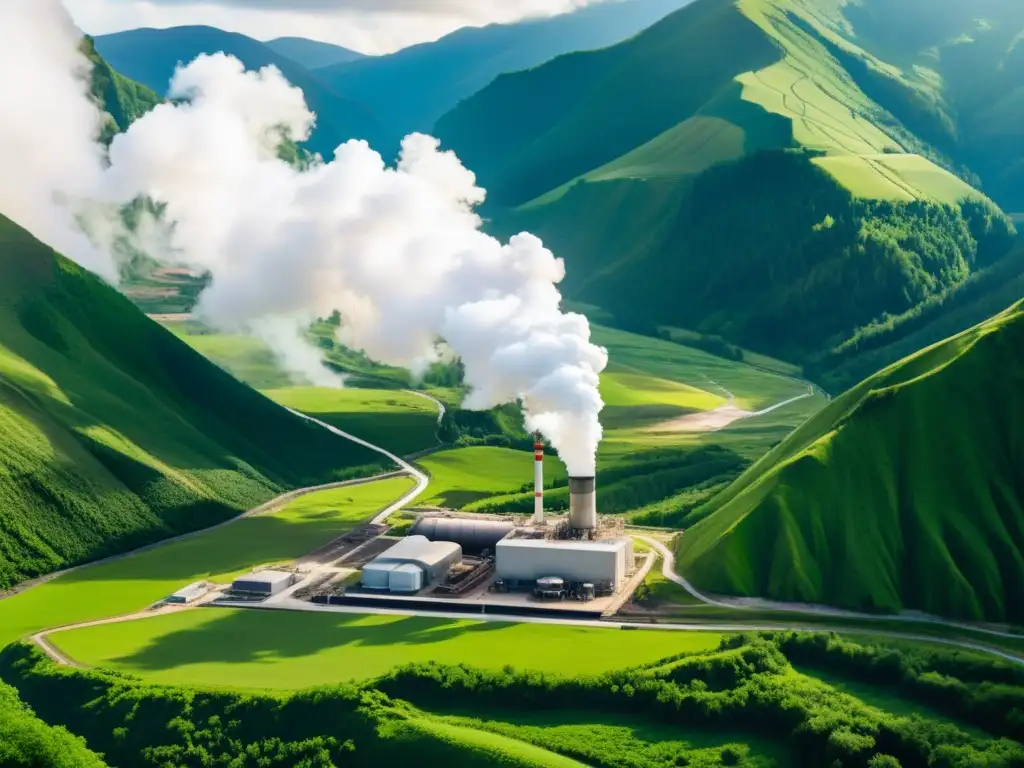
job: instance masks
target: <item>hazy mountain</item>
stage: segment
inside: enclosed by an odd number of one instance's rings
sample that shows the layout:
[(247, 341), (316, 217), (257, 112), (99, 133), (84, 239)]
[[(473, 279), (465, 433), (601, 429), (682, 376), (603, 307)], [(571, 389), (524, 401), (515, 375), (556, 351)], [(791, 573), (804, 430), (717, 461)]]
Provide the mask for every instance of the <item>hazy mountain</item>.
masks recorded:
[(365, 57), (364, 54), (336, 45), (298, 37), (281, 37), (263, 43), (270, 49), (308, 69), (312, 69), (351, 62)]
[(526, 21), (514, 24), (459, 29), (435, 42), (413, 46), (387, 56), (370, 57), (351, 63), (319, 70), (316, 74), (333, 89), (369, 106), (387, 126), (392, 146), (411, 131), (431, 132), (436, 120), (460, 101), (484, 87), (501, 73), (533, 67), (566, 52), (604, 47), (628, 38), (691, 0), (624, 0), (594, 5), (575, 12), (548, 19)]
[(363, 138), (377, 144), (384, 132), (380, 123), (364, 105), (337, 95), (313, 77), (306, 68), (252, 38), (207, 27), (178, 27), (169, 29), (141, 29), (97, 37), (95, 41), (96, 48), (115, 70), (164, 94), (178, 63), (189, 62), (202, 53), (224, 52), (239, 58), (250, 71), (270, 65), (276, 66), (292, 84), (303, 90), (308, 104), (318, 117), (315, 133), (305, 147), (329, 157), (339, 144), (351, 138)]

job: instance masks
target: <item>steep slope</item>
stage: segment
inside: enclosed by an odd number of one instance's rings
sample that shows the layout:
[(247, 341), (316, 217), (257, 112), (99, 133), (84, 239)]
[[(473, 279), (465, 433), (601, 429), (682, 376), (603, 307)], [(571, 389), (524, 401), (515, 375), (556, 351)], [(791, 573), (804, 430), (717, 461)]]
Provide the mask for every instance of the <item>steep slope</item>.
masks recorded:
[[(566, 55), (533, 70), (503, 76), (438, 121), (438, 135), (472, 167), (491, 194), (491, 228), (502, 236), (525, 228), (537, 233), (570, 263), (568, 297), (605, 308), (631, 329), (680, 324), (805, 364), (820, 361), (868, 327), (932, 302), (1005, 257), (1013, 243), (1013, 227), (992, 201), (971, 184), (987, 183), (968, 156), (937, 137), (949, 118), (940, 76), (900, 60), (915, 79), (850, 41), (881, 48), (851, 25), (855, 7), (883, 18), (889, 33), (908, 40), (899, 50), (918, 51), (914, 19), (936, 6), (962, 18), (961, 5), (948, 0), (927, 6), (867, 0), (858, 5), (818, 0), (697, 0), (630, 40), (602, 50)], [(999, 51), (1018, 14), (1007, 0), (990, 0), (992, 37), (977, 36), (986, 50)], [(1001, 114), (997, 129), (1012, 135), (1024, 121), (1024, 107)], [(993, 163), (1013, 163), (1013, 152), (989, 141)]]
[(1024, 622), (1024, 483), (1019, 469), (1024, 458), (1024, 437), (1018, 427), (1024, 417), (1024, 301), (992, 319), (878, 373), (833, 402), (768, 454), (709, 506), (710, 516), (682, 536), (679, 552), (681, 570), (701, 588), (714, 592), (829, 604), (860, 610), (918, 609), (935, 614), (973, 620)]
[(130, 124), (160, 103), (160, 97), (150, 88), (130, 80), (114, 70), (110, 66), (97, 52), (92, 38), (86, 37), (82, 43), (82, 50), (93, 65), (92, 80), (92, 94), (111, 118), (102, 137), (107, 142), (118, 132), (125, 130)]
[(257, 41), (240, 34), (226, 32), (210, 27), (178, 27), (169, 29), (139, 29), (95, 38), (96, 48), (115, 70), (163, 94), (178, 64), (189, 62), (202, 53), (210, 54), (222, 51), (239, 59), (250, 71), (271, 65), (277, 67), (291, 83), (303, 91), (308, 105), (318, 115), (317, 126), (313, 136), (304, 146), (311, 151), (330, 156), (338, 145), (351, 138), (366, 139), (374, 143), (380, 140), (383, 128), (369, 110), (361, 104), (337, 95), (323, 85), (305, 68)]
[(351, 62), (366, 57), (361, 53), (336, 45), (298, 37), (280, 37), (264, 43), (268, 48), (281, 55), (308, 69), (313, 69)]
[(223, 372), (135, 309), (125, 297), (45, 247), (20, 228), (0, 216), (0, 589), (32, 576), (221, 521), (287, 489), (368, 472), (381, 458), (295, 417)]
[(564, 53), (603, 47), (630, 37), (692, 0), (628, 0), (621, 2), (601, 3), (553, 18), (479, 28), (463, 28), (434, 42), (413, 46), (390, 55), (370, 58), (320, 70), (315, 73), (331, 88), (369, 106), (390, 129), (389, 146), (396, 146), (399, 139), (413, 131), (430, 132), (438, 118), (462, 100), (486, 86), (499, 74), (536, 66)]

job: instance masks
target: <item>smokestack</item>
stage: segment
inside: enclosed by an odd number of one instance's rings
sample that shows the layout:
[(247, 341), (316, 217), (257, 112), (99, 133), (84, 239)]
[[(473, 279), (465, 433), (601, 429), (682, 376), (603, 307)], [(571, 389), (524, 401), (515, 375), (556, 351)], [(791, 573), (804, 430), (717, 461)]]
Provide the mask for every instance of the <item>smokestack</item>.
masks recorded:
[(535, 479), (535, 503), (533, 519), (533, 524), (538, 525), (543, 525), (544, 521), (543, 498), (543, 473), (544, 445), (537, 436), (534, 446), (535, 469), (534, 473)]
[(595, 477), (569, 477), (570, 504), (569, 519), (569, 526), (574, 529), (591, 530), (597, 528), (597, 517), (595, 487)]

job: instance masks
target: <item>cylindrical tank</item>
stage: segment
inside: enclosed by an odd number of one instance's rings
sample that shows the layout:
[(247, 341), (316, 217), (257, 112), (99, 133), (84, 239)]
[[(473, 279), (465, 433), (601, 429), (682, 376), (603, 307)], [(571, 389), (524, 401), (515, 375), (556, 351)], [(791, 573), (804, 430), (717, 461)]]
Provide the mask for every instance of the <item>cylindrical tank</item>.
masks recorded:
[(570, 528), (587, 530), (597, 528), (596, 496), (595, 491), (595, 477), (569, 477), (570, 504), (569, 517)]
[(465, 553), (476, 555), (486, 549), (493, 551), (497, 543), (514, 529), (513, 521), (477, 520), (462, 518), (444, 518), (420, 517), (409, 531), (409, 535), (421, 535), (433, 541), (449, 541), (459, 544)]

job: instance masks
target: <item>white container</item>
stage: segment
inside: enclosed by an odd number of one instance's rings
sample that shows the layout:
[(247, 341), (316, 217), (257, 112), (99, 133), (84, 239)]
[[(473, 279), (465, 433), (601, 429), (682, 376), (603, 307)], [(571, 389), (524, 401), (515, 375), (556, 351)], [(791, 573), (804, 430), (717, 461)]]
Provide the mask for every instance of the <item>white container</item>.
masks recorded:
[(423, 587), (423, 570), (418, 566), (414, 564), (404, 564), (393, 568), (389, 574), (389, 590), (394, 593), (412, 593), (419, 592)]

